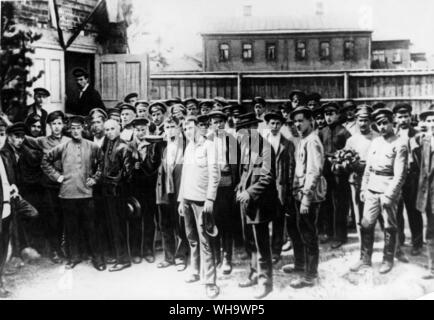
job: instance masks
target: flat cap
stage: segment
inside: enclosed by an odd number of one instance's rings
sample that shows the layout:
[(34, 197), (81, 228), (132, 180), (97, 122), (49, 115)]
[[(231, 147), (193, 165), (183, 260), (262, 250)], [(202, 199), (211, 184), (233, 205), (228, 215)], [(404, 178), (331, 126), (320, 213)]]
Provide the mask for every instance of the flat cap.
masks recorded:
[(209, 121), (210, 117), (209, 118), (208, 114), (206, 115), (200, 115), (196, 117), (197, 122), (200, 123), (205, 123)]
[(157, 102), (152, 103), (149, 107), (149, 113), (151, 114), (159, 110), (162, 111), (163, 114), (166, 113), (167, 109), (166, 105), (162, 102), (157, 101)]
[(41, 87), (37, 87), (36, 89), (35, 87), (33, 91), (35, 96), (36, 94), (41, 95), (48, 97), (50, 96), (50, 92), (46, 89)]
[(26, 128), (25, 124), (22, 122), (17, 122), (13, 124), (6, 129), (6, 133), (9, 134), (25, 134)]
[(178, 112), (180, 112), (184, 114), (185, 116), (187, 113), (187, 111), (184, 105), (180, 103), (176, 103), (178, 104), (174, 104), (171, 108), (170, 112), (172, 115)]
[(115, 107), (116, 108), (111, 108), (107, 110), (108, 117), (112, 116), (110, 115), (115, 115), (120, 116), (120, 109)]
[(144, 126), (148, 125), (149, 121), (148, 119), (144, 118), (136, 118), (132, 120), (130, 124), (135, 127), (137, 126), (144, 125)]
[(410, 104), (406, 103), (399, 103), (395, 105), (392, 110), (394, 114), (399, 113), (411, 113), (412, 111), (412, 106)]
[(81, 68), (78, 68), (74, 69), (72, 73), (73, 75), (73, 76), (77, 77), (86, 76), (84, 77), (89, 77), (89, 74), (85, 69)]
[(306, 100), (306, 94), (302, 91), (297, 89), (292, 91), (291, 91), (289, 95), (289, 99), (292, 100), (295, 95), (298, 95), (300, 100), (303, 102)]
[(214, 110), (209, 113), (206, 115), (210, 118), (208, 119), (215, 118), (221, 118), (225, 120), (227, 119), (227, 115), (222, 111), (218, 110)]
[(270, 121), (272, 119), (281, 121), (282, 123), (285, 122), (286, 119), (285, 119), (280, 111), (276, 110), (272, 110), (268, 112), (264, 115), (265, 122), (266, 121)]
[(346, 110), (350, 108), (356, 108), (356, 104), (355, 101), (351, 100), (347, 100), (343, 103), (342, 107), (342, 111)]
[(265, 99), (259, 96), (256, 97), (255, 96), (252, 100), (253, 105), (254, 104), (258, 104), (265, 105), (266, 103)]
[(323, 112), (326, 112), (327, 109), (333, 109), (337, 111), (338, 112), (339, 112), (339, 108), (340, 110), (338, 103), (334, 102), (328, 102), (324, 104), (323, 104), (321, 108), (322, 108)]
[(134, 93), (130, 93), (125, 96), (124, 101), (124, 102), (128, 102), (131, 98), (138, 98), (138, 93), (132, 92)]
[(66, 118), (65, 114), (61, 111), (59, 110), (58, 110), (51, 112), (47, 117), (47, 123), (50, 123), (59, 118), (61, 118), (63, 122), (64, 122)]
[(120, 107), (120, 111), (122, 112), (124, 110), (130, 110), (134, 112), (135, 114), (136, 112), (136, 108), (132, 105), (127, 103), (123, 103)]
[(199, 108), (205, 107), (210, 108), (212, 108), (214, 104), (214, 100), (212, 100), (206, 99), (208, 100), (204, 100), (199, 103)]
[(105, 119), (107, 119), (107, 115), (106, 111), (100, 108), (93, 108), (93, 109), (89, 111), (89, 116), (92, 117), (96, 116), (100, 116)]
[(314, 101), (319, 103), (322, 97), (321, 96), (319, 93), (314, 92), (309, 94), (306, 97), (306, 102), (313, 101)]
[(376, 122), (384, 118), (392, 119), (393, 115), (393, 112), (389, 109), (385, 108), (381, 108), (376, 110), (372, 113), (372, 117)]
[(356, 117), (361, 118), (370, 118), (372, 114), (373, 110), (371, 106), (367, 105), (358, 105), (356, 109)]
[(426, 110), (420, 113), (420, 116), (419, 116), (421, 120), (425, 120), (426, 118), (426, 117), (434, 115), (434, 104), (433, 104), (427, 109), (429, 110)]
[(186, 107), (188, 104), (195, 104), (197, 106), (199, 105), (199, 101), (196, 99), (191, 97), (186, 99), (183, 102), (183, 103)]
[(79, 115), (74, 115), (70, 117), (69, 118), (69, 122), (72, 126), (73, 123), (78, 124), (84, 125), (85, 121), (84, 117), (83, 117)]
[(303, 113), (305, 115), (309, 118), (311, 118), (313, 114), (311, 109), (309, 107), (303, 106), (298, 106), (292, 111), (290, 116), (292, 120), (293, 118), (294, 120), (295, 115), (300, 114), (298, 113)]
[(137, 108), (138, 105), (144, 105), (148, 106), (150, 105), (148, 101), (146, 100), (139, 100), (133, 105)]

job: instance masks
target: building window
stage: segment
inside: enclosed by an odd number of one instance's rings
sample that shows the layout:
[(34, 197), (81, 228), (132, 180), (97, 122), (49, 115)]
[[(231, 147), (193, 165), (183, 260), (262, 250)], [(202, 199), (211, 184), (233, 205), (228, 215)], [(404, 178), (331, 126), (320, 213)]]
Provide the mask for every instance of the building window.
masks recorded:
[(242, 46), (242, 59), (246, 61), (251, 61), (253, 58), (253, 47), (252, 43), (243, 43)]
[(266, 45), (266, 57), (267, 61), (273, 61), (277, 60), (277, 46), (275, 42), (267, 42)]
[(386, 62), (385, 55), (385, 54), (384, 50), (374, 50), (373, 53), (373, 60), (376, 61), (383, 63)]
[(350, 60), (354, 58), (354, 41), (345, 41), (344, 44), (344, 59), (346, 60)]
[(229, 60), (229, 45), (225, 43), (223, 43), (219, 45), (219, 61), (224, 62)]
[(330, 42), (321, 42), (320, 45), (320, 58), (321, 60), (325, 60), (330, 59)]
[(391, 61), (395, 64), (401, 64), (402, 62), (402, 58), (401, 51), (402, 50), (398, 49), (394, 51), (393, 56), (393, 61)]
[(296, 44), (296, 60), (305, 60), (306, 58), (306, 42), (304, 41), (297, 41)]

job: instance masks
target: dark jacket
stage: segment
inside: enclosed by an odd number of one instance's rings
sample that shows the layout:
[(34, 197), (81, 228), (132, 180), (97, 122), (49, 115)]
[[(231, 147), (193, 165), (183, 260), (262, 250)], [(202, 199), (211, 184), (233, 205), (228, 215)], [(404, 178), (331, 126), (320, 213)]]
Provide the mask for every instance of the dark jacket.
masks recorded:
[(102, 170), (101, 180), (103, 184), (110, 185), (116, 187), (120, 186), (124, 186), (127, 181), (129, 181), (131, 173), (131, 160), (129, 159), (128, 148), (127, 144), (122, 141), (118, 136), (114, 141), (108, 141), (104, 151), (102, 166)]
[[(226, 132), (224, 137), (226, 145), (226, 149), (225, 160), (228, 165), (229, 165), (232, 182), (234, 187), (239, 183), (240, 179), (240, 175), (238, 163), (239, 148), (238, 142), (234, 136)], [(206, 138), (214, 142), (215, 136), (214, 132)]]
[(22, 185), (23, 181), (22, 176), (23, 171), (21, 157), (21, 152), (19, 152), (20, 156), (19, 160), (17, 162), (16, 154), (13, 148), (9, 143), (10, 142), (6, 141), (3, 147), (0, 152), (0, 153), (3, 158), (3, 159), (7, 161), (7, 166), (8, 166), (10, 170), (10, 174), (9, 179), (10, 184), (16, 184), (19, 189)]
[[(131, 188), (137, 192), (139, 190), (144, 192), (149, 191), (155, 192), (155, 188), (157, 180), (157, 175), (161, 160), (161, 146), (157, 143), (151, 143), (146, 146), (146, 154), (145, 159), (141, 159), (138, 148), (138, 144), (136, 140), (134, 140), (128, 143), (128, 159), (132, 162), (130, 163), (131, 171), (130, 184)], [(140, 169), (135, 169), (135, 165), (136, 161), (140, 163)]]
[(99, 93), (99, 92), (89, 85), (78, 100), (74, 110), (76, 114), (86, 116), (88, 115), (90, 110), (94, 108), (100, 108), (104, 110), (106, 110), (106, 109)]
[[(246, 214), (248, 224), (257, 224), (271, 221), (274, 217), (275, 213), (275, 206), (277, 199), (277, 195), (275, 179), (275, 155), (270, 144), (258, 133), (252, 132), (251, 142), (250, 146), (241, 142), (241, 155), (243, 158), (240, 164), (240, 182), (237, 188), (238, 192), (248, 191), (251, 199), (244, 206), (240, 204), (242, 212)], [(249, 161), (244, 161), (244, 153), (249, 155)]]
[(418, 140), (421, 146), (421, 163), (418, 186), (418, 190), (416, 204), (417, 209), (421, 212), (425, 212), (427, 207), (428, 201), (433, 209), (434, 207), (434, 151), (431, 147), (431, 136), (426, 136)]
[(156, 204), (169, 204), (169, 195), (167, 191), (168, 189), (167, 183), (173, 184), (174, 190), (174, 199), (178, 199), (181, 181), (183, 159), (184, 153), (187, 143), (186, 139), (184, 135), (182, 135), (177, 146), (176, 164), (173, 169), (168, 168), (166, 160), (167, 158), (167, 141), (159, 142), (161, 161), (158, 170), (157, 182), (156, 187)]
[(289, 205), (291, 194), (292, 196), (292, 186), (294, 174), (295, 164), (295, 147), (293, 143), (282, 135), (281, 134), (279, 146), (275, 159), (276, 173), (276, 185), (278, 197), (281, 205), (285, 207)]
[[(24, 122), (28, 116), (30, 111), (30, 114), (37, 114), (34, 102), (33, 104), (21, 108), (14, 120), (14, 122)], [(47, 118), (48, 114), (46, 110), (42, 108), (41, 109), (41, 123), (42, 135), (46, 135), (46, 130)]]
[(336, 151), (344, 148), (346, 144), (346, 140), (352, 135), (340, 124), (333, 124), (333, 125), (325, 127), (319, 131), (319, 136), (324, 147), (325, 156), (328, 157), (333, 156)]

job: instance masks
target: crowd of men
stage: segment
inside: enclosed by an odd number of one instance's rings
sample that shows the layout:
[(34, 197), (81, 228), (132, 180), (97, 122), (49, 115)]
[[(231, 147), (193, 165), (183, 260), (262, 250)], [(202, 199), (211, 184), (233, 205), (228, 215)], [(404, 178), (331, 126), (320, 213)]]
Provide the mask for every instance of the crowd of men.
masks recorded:
[[(408, 258), (402, 248), (405, 241), (403, 211), (405, 206), (412, 237), (412, 255), (420, 255), (424, 244), (422, 212), (427, 214), (426, 236), (430, 269), (426, 279), (434, 279), (434, 228), (433, 209), (434, 105), (419, 115), (420, 123), (416, 130), (411, 105), (401, 102), (389, 109), (382, 103), (357, 105), (354, 101), (322, 103), (320, 94), (292, 91), (287, 102), (274, 111), (261, 96), (252, 99), (253, 112), (219, 97), (199, 101), (195, 98), (152, 101), (140, 100), (137, 93), (129, 94), (113, 108), (106, 109), (97, 91), (89, 85), (89, 75), (84, 69), (73, 71), (80, 90), (76, 115), (67, 116), (61, 111), (45, 112), (42, 101), (51, 94), (44, 88), (34, 89), (34, 104), (14, 113), (8, 113), (0, 119), (0, 166), (2, 217), (0, 225), (0, 275), (17, 271), (5, 269), (10, 242), (12, 267), (22, 266), (22, 252), (32, 250), (48, 254), (54, 264), (66, 261), (66, 268), (71, 269), (89, 257), (97, 270), (119, 271), (142, 262), (155, 263), (156, 232), (161, 234), (164, 259), (157, 264), (158, 268), (174, 267), (181, 272), (188, 268), (186, 283), (202, 281), (208, 298), (218, 297), (217, 270), (228, 276), (232, 271), (233, 247), (242, 233), (241, 247), (251, 261), (245, 282), (238, 283), (241, 288), (256, 287), (255, 298), (263, 298), (273, 290), (273, 269), (290, 239), (295, 263), (283, 266), (283, 272), (297, 275), (289, 285), (295, 289), (314, 286), (318, 278), (319, 244), (329, 242), (333, 250), (345, 245), (351, 221), (359, 234), (361, 246), (360, 259), (350, 268), (354, 273), (371, 266), (375, 226), (378, 219), (384, 234), (384, 255), (379, 272), (383, 274), (391, 271), (395, 258), (408, 263)], [(10, 294), (0, 281), (0, 296), (5, 297)]]

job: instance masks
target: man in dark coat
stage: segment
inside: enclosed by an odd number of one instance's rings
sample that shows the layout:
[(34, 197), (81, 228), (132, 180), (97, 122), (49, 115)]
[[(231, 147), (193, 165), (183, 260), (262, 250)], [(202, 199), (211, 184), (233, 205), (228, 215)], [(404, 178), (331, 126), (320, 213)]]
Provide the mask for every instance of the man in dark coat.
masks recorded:
[(276, 155), (275, 159), (276, 175), (276, 187), (278, 194), (279, 203), (276, 207), (276, 216), (272, 223), (272, 246), (273, 264), (277, 263), (281, 257), (281, 252), (284, 241), (285, 213), (286, 215), (289, 211), (292, 198), (292, 183), (295, 164), (294, 155), (295, 149), (294, 144), (280, 133), (281, 128), (286, 119), (277, 111), (273, 111), (265, 114), (264, 118), (267, 124), (269, 131), (264, 136), (273, 148)]
[(179, 120), (171, 116), (164, 120), (164, 131), (166, 135), (166, 141), (161, 142), (161, 150), (160, 154), (162, 158), (158, 171), (156, 190), (156, 200), (158, 207), (160, 228), (162, 233), (164, 260), (157, 265), (158, 268), (166, 268), (175, 264), (178, 271), (182, 271), (186, 268), (189, 249), (189, 244), (186, 237), (184, 217), (180, 216), (177, 211), (178, 205), (178, 198), (180, 187), (184, 152), (186, 145), (186, 138), (181, 132)]
[(253, 286), (259, 284), (258, 291), (255, 296), (257, 299), (263, 298), (271, 292), (273, 287), (272, 272), (272, 261), (270, 239), (268, 224), (272, 221), (275, 215), (275, 205), (277, 201), (277, 193), (275, 183), (275, 155), (270, 144), (260, 135), (257, 129), (258, 123), (262, 121), (256, 117), (255, 113), (249, 113), (239, 117), (239, 121), (236, 124), (237, 133), (239, 136), (241, 147), (240, 156), (240, 182), (237, 188), (236, 199), (240, 204), (241, 214), (245, 216), (246, 221), (245, 240), (250, 248), (251, 254), (250, 274), (246, 282), (240, 282), (239, 286), (244, 288)]
[(76, 106), (73, 112), (79, 115), (87, 116), (92, 109), (96, 108), (100, 108), (105, 111), (106, 109), (100, 95), (98, 91), (93, 88), (90, 84), (88, 72), (80, 68), (78, 68), (73, 71), (73, 76), (75, 77), (77, 85), (80, 91)]
[(42, 135), (45, 135), (46, 131), (47, 118), (48, 112), (43, 108), (44, 100), (50, 96), (50, 92), (44, 88), (35, 88), (33, 98), (34, 96), (34, 103), (25, 107), (21, 108), (18, 113), (13, 122), (24, 122), (29, 115), (38, 115), (40, 118)]
[[(19, 195), (19, 191), (16, 185), (16, 170), (12, 159), (2, 152), (0, 155), (0, 298), (6, 298), (10, 296), (10, 292), (5, 289), (3, 281), (3, 272), (7, 257), (10, 238), (11, 225), (16, 215), (23, 216), (33, 217), (37, 216), (37, 210), (32, 206)], [(22, 123), (17, 126), (13, 125), (9, 131), (9, 132), (22, 133), (24, 136), (24, 127)]]
[(128, 249), (127, 235), (126, 188), (126, 182), (130, 179), (131, 169), (130, 164), (132, 163), (128, 157), (128, 146), (120, 138), (120, 124), (114, 120), (107, 120), (104, 125), (106, 134), (108, 140), (104, 155), (104, 159), (102, 169), (102, 191), (104, 199), (107, 223), (116, 258), (116, 263), (108, 271), (119, 271), (131, 266), (131, 261)]
[(429, 269), (428, 274), (424, 276), (424, 279), (434, 279), (434, 197), (434, 119), (434, 105), (431, 105), (428, 111), (420, 113), (420, 119), (425, 122), (428, 129), (427, 135), (418, 138), (421, 149), (420, 176), (419, 174), (418, 189), (416, 203), (416, 207), (419, 212), (424, 212), (425, 210), (427, 215), (426, 238), (428, 255)]
[(324, 171), (324, 175), (327, 181), (327, 196), (323, 206), (321, 207), (324, 236), (320, 241), (324, 243), (329, 241), (331, 237), (335, 237), (331, 247), (333, 249), (337, 249), (347, 242), (348, 231), (347, 230), (347, 222), (350, 205), (351, 193), (347, 173), (332, 172), (332, 159), (336, 151), (340, 150), (344, 148), (347, 140), (352, 134), (339, 123), (339, 105), (334, 102), (330, 102), (323, 105), (322, 107), (327, 126), (322, 129), (318, 134), (324, 146), (325, 157)]
[[(411, 255), (418, 255), (422, 252), (423, 238), (423, 224), (422, 213), (416, 207), (417, 188), (420, 169), (420, 149), (416, 142), (417, 130), (411, 124), (411, 118), (412, 106), (406, 103), (398, 103), (393, 109), (394, 115), (397, 122), (397, 128), (396, 132), (397, 136), (406, 141), (409, 152), (408, 159), (408, 171), (405, 182), (402, 188), (402, 195), (398, 205), (397, 217), (399, 246), (403, 246), (405, 241), (403, 209), (405, 205), (412, 238), (412, 246)], [(404, 258), (404, 263), (409, 261), (401, 252), (401, 259)]]
[(208, 135), (208, 139), (215, 142), (221, 178), (219, 184), (216, 198), (214, 206), (214, 215), (219, 233), (214, 242), (216, 253), (216, 265), (220, 264), (222, 252), (223, 253), (222, 268), (223, 274), (230, 274), (232, 270), (232, 261), (233, 241), (237, 223), (235, 207), (235, 187), (239, 182), (239, 174), (237, 157), (238, 151), (238, 147), (236, 139), (230, 134), (226, 132), (225, 128), (227, 116), (222, 111), (214, 110), (208, 114), (212, 132)]
[(155, 142), (148, 143), (145, 139), (148, 129), (148, 120), (144, 118), (139, 119), (134, 119), (131, 124), (134, 128), (136, 134), (132, 141), (128, 143), (128, 158), (131, 162), (131, 181), (129, 185), (129, 194), (136, 198), (140, 204), (141, 210), (140, 217), (129, 218), (130, 236), (129, 242), (131, 247), (132, 263), (140, 263), (142, 256), (149, 264), (155, 261), (154, 253), (155, 219), (157, 213), (156, 198), (156, 189), (157, 171), (161, 160), (160, 149), (159, 145)]

